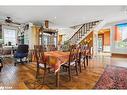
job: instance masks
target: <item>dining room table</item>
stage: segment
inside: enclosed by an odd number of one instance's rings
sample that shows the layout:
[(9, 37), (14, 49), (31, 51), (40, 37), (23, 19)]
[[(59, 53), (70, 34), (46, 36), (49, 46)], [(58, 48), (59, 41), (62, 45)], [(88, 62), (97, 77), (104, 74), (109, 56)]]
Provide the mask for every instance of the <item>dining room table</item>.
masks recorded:
[[(56, 51), (46, 51), (48, 52), (44, 52), (44, 59), (46, 63), (47, 64), (51, 66), (52, 69), (53, 67), (54, 71), (54, 72), (56, 76), (56, 87), (60, 88), (59, 87), (59, 81), (60, 77), (59, 73), (60, 71), (61, 65), (66, 63), (67, 61), (68, 63), (70, 52)], [(34, 59), (34, 61), (36, 61), (35, 57), (33, 57)]]
[[(59, 83), (60, 75), (59, 74), (61, 66), (62, 65), (68, 62), (69, 61), (69, 57), (70, 53), (69, 51), (46, 51), (48, 52), (44, 52), (44, 57), (45, 63), (51, 66), (52, 69), (53, 67), (54, 71), (54, 72), (56, 76), (56, 87), (60, 88), (59, 87)], [(35, 61), (36, 63), (36, 60), (34, 52), (33, 51), (32, 57), (32, 61)], [(85, 49), (86, 53), (90, 52), (87, 50), (86, 50)], [(75, 53), (77, 53), (76, 51)]]

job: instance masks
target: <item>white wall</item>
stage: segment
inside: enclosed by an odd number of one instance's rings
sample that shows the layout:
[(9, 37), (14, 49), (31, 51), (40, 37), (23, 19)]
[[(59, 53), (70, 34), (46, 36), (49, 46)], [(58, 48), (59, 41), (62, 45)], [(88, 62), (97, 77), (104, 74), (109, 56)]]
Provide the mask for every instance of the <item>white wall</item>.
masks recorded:
[(62, 42), (63, 44), (63, 42), (68, 40), (73, 36), (75, 32), (78, 32), (76, 31), (80, 28), (78, 27), (77, 29), (67, 28), (58, 28), (59, 33), (58, 31), (59, 36), (60, 35), (63, 35)]
[(32, 28), (33, 24), (31, 23), (27, 23), (29, 24), (29, 28), (30, 29), (26, 30), (28, 34), (27, 37), (28, 35), (28, 41), (29, 49), (33, 49), (35, 44), (34, 43), (32, 39), (33, 39), (33, 35)]

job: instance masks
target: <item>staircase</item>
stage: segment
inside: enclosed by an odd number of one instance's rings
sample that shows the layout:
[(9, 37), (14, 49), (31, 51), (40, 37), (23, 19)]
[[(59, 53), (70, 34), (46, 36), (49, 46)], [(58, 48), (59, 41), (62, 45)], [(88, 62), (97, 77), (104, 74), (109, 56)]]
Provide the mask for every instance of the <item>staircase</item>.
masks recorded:
[(75, 33), (69, 40), (65, 41), (61, 48), (63, 49), (61, 50), (68, 51), (69, 50), (69, 46), (75, 44), (79, 44), (86, 38), (87, 38), (90, 33), (94, 31), (95, 28), (99, 25), (100, 25), (101, 21), (97, 20), (99, 21), (94, 21), (86, 23), (82, 25), (80, 26), (82, 27), (78, 27), (80, 28), (76, 31), (78, 32), (75, 32)]
[(88, 33), (91, 33), (95, 27), (99, 24), (100, 21), (92, 21), (94, 22), (89, 22), (84, 24), (79, 28), (77, 32), (75, 32), (75, 34), (68, 40), (69, 44), (78, 44), (90, 34)]

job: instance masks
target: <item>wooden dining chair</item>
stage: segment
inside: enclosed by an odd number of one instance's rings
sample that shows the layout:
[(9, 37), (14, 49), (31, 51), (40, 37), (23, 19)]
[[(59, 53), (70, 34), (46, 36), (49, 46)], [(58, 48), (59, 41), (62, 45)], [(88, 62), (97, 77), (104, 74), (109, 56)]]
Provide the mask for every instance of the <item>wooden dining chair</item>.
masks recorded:
[(37, 67), (36, 78), (38, 78), (39, 73), (40, 69), (43, 69), (44, 71), (43, 79), (43, 83), (44, 83), (46, 76), (47, 70), (51, 69), (50, 68), (50, 67), (45, 61), (44, 54), (44, 50), (42, 45), (35, 45), (34, 48), (36, 61), (37, 63)]
[(86, 51), (85, 50), (81, 50), (80, 55), (80, 64), (83, 64), (84, 69), (86, 69)]
[[(79, 62), (82, 66), (83, 64), (83, 66), (85, 70), (87, 65), (88, 67), (88, 54), (87, 49), (82, 46), (81, 45), (80, 52), (80, 58)], [(80, 73), (82, 69), (80, 67)]]
[(3, 64), (1, 56), (0, 59), (0, 73), (3, 67)]
[(76, 75), (78, 75), (78, 64), (76, 56), (77, 56), (75, 51), (75, 47), (73, 46), (71, 46), (70, 49), (69, 61), (61, 66), (67, 68), (69, 77), (69, 81), (70, 80), (72, 79), (72, 75), (71, 72), (72, 74), (72, 69), (70, 68), (75, 67)]
[(76, 56), (78, 64), (79, 70), (80, 73), (82, 69), (81, 70), (82, 66), (82, 61), (81, 63), (82, 59), (82, 53), (83, 53), (80, 45), (78, 48), (77, 46), (77, 54), (76, 52), (77, 55)]

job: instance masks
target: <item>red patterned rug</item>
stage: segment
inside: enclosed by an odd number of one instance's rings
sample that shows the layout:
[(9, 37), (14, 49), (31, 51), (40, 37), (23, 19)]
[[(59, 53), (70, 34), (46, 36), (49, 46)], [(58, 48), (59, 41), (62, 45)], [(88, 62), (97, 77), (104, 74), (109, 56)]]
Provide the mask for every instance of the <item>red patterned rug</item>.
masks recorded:
[(102, 75), (99, 80), (96, 84), (94, 88), (95, 89), (127, 89), (127, 68), (114, 66), (107, 66), (105, 69), (104, 73)]

